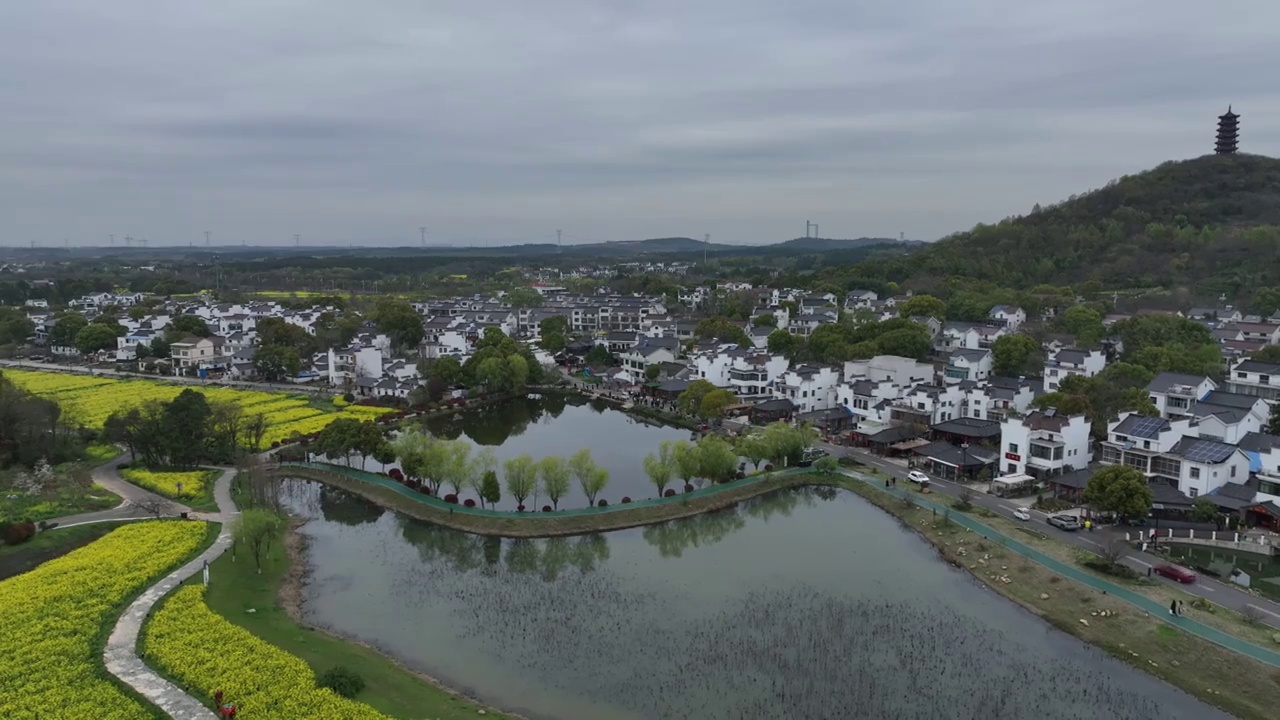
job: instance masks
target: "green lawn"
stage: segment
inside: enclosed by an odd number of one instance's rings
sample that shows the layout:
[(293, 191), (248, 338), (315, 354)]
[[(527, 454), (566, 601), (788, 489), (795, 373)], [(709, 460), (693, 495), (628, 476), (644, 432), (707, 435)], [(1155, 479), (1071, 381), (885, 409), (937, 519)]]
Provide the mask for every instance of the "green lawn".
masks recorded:
[[(477, 717), (480, 706), (457, 697), (409, 672), (375, 651), (295, 624), (276, 600), (281, 582), (288, 564), (284, 549), (277, 542), (264, 560), (262, 575), (257, 574), (252, 556), (242, 551), (233, 563), (230, 551), (214, 562), (211, 568), (211, 583), (205, 599), (211, 609), (266, 641), (302, 659), (318, 674), (336, 666), (345, 666), (359, 673), (368, 684), (356, 699), (390, 716), (403, 719), (436, 718), (443, 720), (458, 720)], [(504, 717), (489, 710), (487, 717)]]
[(8, 546), (0, 545), (0, 580), (26, 572), (43, 563), (66, 554), (99, 538), (129, 521), (114, 521), (88, 524), (65, 528), (57, 528), (39, 533), (29, 541), (20, 545)]

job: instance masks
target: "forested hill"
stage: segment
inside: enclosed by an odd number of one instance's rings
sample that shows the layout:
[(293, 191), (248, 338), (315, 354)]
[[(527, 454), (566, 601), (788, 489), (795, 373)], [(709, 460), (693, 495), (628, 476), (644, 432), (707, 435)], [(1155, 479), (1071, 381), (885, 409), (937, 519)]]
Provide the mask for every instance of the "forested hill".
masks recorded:
[(1252, 286), (1280, 285), (1280, 160), (1257, 155), (1211, 156), (1163, 164), (1153, 170), (1115, 180), (1101, 188), (1025, 215), (950, 236), (911, 256), (867, 262), (853, 271), (858, 275), (904, 283), (910, 287), (927, 287), (954, 276), (988, 280), (1005, 287), (1025, 288), (1044, 283), (1059, 285), (1095, 280), (1105, 287), (1189, 286), (1203, 291), (1233, 295)]

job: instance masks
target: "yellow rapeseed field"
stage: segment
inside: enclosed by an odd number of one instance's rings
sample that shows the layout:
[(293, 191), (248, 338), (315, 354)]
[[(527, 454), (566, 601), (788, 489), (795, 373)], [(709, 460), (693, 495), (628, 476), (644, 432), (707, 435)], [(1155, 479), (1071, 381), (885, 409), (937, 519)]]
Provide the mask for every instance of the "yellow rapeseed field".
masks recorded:
[(103, 627), (114, 619), (118, 606), (195, 551), (207, 534), (203, 522), (165, 521), (127, 525), (86, 546), (39, 566), (30, 572), (0, 582), (0, 710), (0, 718), (92, 718), (96, 720), (132, 720), (149, 715), (146, 709), (106, 678), (95, 641)]
[[(129, 467), (120, 471), (121, 477), (130, 482), (172, 499), (193, 499), (203, 497), (208, 480), (216, 478), (217, 472), (205, 470), (187, 471), (153, 471), (142, 468)], [(181, 491), (177, 488), (181, 485)]]
[(225, 701), (234, 703), (244, 718), (332, 720), (380, 720), (386, 717), (368, 706), (342, 697), (328, 689), (317, 687), (314, 673), (302, 660), (264, 641), (212, 611), (204, 604), (204, 585), (189, 585), (179, 589), (156, 610), (144, 629), (143, 644), (148, 660), (184, 685), (195, 688), (209, 698), (222, 689)]
[(182, 385), (142, 379), (119, 379), (25, 370), (5, 369), (2, 374), (18, 386), (36, 395), (56, 400), (61, 405), (65, 419), (92, 428), (99, 428), (112, 413), (134, 407), (150, 400), (169, 401), (188, 388), (201, 392), (211, 401), (228, 401), (236, 403), (249, 415), (263, 414), (269, 426), (262, 441), (267, 447), (274, 441), (282, 441), (294, 434), (309, 434), (320, 430), (339, 417), (354, 417), (367, 421), (391, 411), (385, 408), (352, 405), (327, 412), (309, 404), (307, 398), (276, 392), (267, 392), (215, 386)]

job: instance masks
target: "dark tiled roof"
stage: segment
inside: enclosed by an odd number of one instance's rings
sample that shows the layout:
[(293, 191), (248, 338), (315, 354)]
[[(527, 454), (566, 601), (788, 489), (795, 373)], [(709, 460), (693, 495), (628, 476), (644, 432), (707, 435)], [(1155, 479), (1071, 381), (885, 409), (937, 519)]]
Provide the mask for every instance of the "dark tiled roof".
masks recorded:
[(998, 437), (1001, 433), (1001, 425), (997, 421), (962, 417), (931, 425), (932, 429), (937, 431), (970, 437), (981, 438)]
[(1252, 372), (1266, 374), (1273, 374), (1280, 373), (1280, 363), (1275, 363), (1246, 359), (1233, 368), (1233, 371), (1240, 372)]
[(1212, 440), (1189, 437), (1184, 437), (1170, 450), (1170, 454), (1179, 456), (1190, 462), (1215, 464), (1223, 462), (1230, 458), (1237, 450), (1236, 446)]
[(1205, 380), (1205, 376), (1191, 374), (1167, 372), (1161, 372), (1145, 387), (1149, 392), (1166, 393), (1174, 386), (1182, 385), (1196, 387)]
[(1048, 479), (1049, 483), (1079, 490), (1083, 490), (1086, 486), (1088, 481), (1093, 475), (1095, 471), (1087, 468), (1083, 470), (1078, 470)]
[(1280, 436), (1254, 432), (1250, 432), (1241, 438), (1237, 446), (1242, 450), (1250, 452), (1261, 452), (1276, 447), (1280, 447)]
[(1118, 434), (1149, 439), (1157, 438), (1161, 432), (1170, 428), (1169, 423), (1164, 419), (1139, 415), (1135, 413), (1128, 416), (1111, 432)]
[(1203, 398), (1202, 403), (1206, 403), (1218, 406), (1248, 410), (1253, 408), (1261, 399), (1259, 397), (1235, 393), (1213, 390)]
[(1158, 481), (1149, 484), (1153, 497), (1153, 504), (1168, 507), (1183, 507), (1188, 508), (1192, 506), (1193, 500), (1178, 489), (1165, 482)]

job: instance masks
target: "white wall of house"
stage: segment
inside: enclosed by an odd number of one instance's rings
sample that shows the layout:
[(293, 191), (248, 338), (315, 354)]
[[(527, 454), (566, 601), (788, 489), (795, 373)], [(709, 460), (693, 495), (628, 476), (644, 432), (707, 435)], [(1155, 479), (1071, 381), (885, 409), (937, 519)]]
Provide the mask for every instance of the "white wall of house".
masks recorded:
[(774, 397), (790, 399), (799, 409), (799, 413), (832, 408), (836, 401), (836, 388), (840, 381), (839, 372), (833, 368), (824, 366), (817, 369), (811, 374), (803, 374), (793, 370), (785, 371), (774, 385)]
[(1063, 380), (1068, 377), (1075, 376), (1093, 377), (1102, 372), (1106, 365), (1106, 356), (1099, 350), (1091, 350), (1079, 361), (1067, 358), (1067, 354), (1074, 356), (1077, 351), (1065, 347), (1047, 361), (1044, 373), (1044, 392), (1053, 392), (1057, 390)]
[(1025, 417), (1006, 419), (1001, 426), (1001, 453), (999, 461), (1000, 474), (1030, 474), (1040, 477), (1051, 477), (1086, 468), (1092, 460), (1089, 435), (1092, 422), (1083, 414), (1062, 418), (1066, 421), (1060, 428), (1053, 424), (1046, 424), (1043, 413), (1036, 411)]

